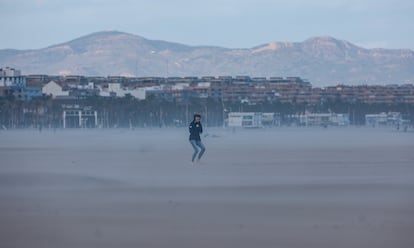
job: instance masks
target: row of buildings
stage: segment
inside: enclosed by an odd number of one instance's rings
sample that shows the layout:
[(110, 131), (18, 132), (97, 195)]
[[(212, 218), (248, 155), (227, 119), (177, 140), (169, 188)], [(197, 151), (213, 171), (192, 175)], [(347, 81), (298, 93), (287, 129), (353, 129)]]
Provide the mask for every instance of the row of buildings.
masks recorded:
[[(24, 76), (20, 71), (12, 68), (1, 68), (0, 73), (0, 97), (14, 96), (15, 98), (23, 101), (46, 95), (49, 95), (56, 99), (77, 99), (89, 96), (114, 97), (124, 97), (128, 95), (137, 99), (144, 100), (150, 97), (168, 101), (185, 102), (192, 98), (203, 99), (218, 99), (224, 102), (235, 102), (253, 105), (267, 101), (271, 102), (321, 104), (327, 101), (332, 101), (392, 104), (405, 103), (414, 104), (414, 85), (358, 86), (349, 86), (341, 85), (322, 88), (314, 87), (308, 82), (298, 77), (251, 78), (246, 76), (230, 77), (143, 78), (105, 77), (61, 76), (34, 75)], [(254, 128), (266, 126), (279, 126), (282, 122), (281, 116), (276, 113), (242, 112), (228, 112), (224, 120), (224, 124), (231, 127), (239, 127)], [(346, 126), (350, 124), (350, 118), (349, 113), (306, 113), (285, 116), (283, 121), (302, 126)], [(99, 126), (98, 118), (100, 114), (95, 110), (82, 107), (68, 107), (62, 104), (63, 111), (62, 118), (63, 127), (94, 127)], [(399, 112), (388, 112), (390, 113), (369, 114), (365, 115), (365, 124), (371, 126), (377, 126), (390, 125), (403, 127), (408, 125), (408, 121), (404, 120)]]
[[(275, 113), (247, 112), (230, 112), (225, 124), (230, 127), (259, 128), (269, 126), (281, 126), (281, 116)], [(289, 123), (299, 126), (319, 126), (323, 127), (332, 126), (350, 126), (350, 116), (346, 113), (304, 113), (300, 114), (289, 115), (285, 117)], [(371, 127), (392, 126), (399, 128), (406, 129), (410, 124), (408, 120), (404, 120), (400, 112), (384, 112), (377, 114), (369, 114), (365, 115), (366, 125)]]
[(20, 71), (12, 68), (0, 69), (0, 96), (14, 95), (19, 100), (30, 100), (41, 95), (50, 95), (54, 98), (75, 98), (91, 96), (114, 97), (123, 97), (129, 95), (138, 99), (144, 100), (151, 96), (162, 100), (180, 102), (184, 102), (191, 98), (217, 99), (227, 102), (239, 102), (254, 105), (266, 101), (273, 102), (319, 104), (330, 101), (338, 101), (355, 103), (359, 102), (373, 104), (394, 104), (403, 103), (414, 104), (414, 85), (410, 84), (398, 85), (356, 85), (352, 86), (342, 85), (323, 87), (312, 87), (311, 83), (298, 77), (269, 77), (271, 78), (242, 76), (232, 77), (228, 76), (212, 77), (170, 77), (166, 78), (154, 77), (133, 78), (119, 77), (100, 77), (66, 76), (33, 75), (23, 76)]
[[(285, 119), (283, 124), (281, 114), (275, 113), (248, 112), (230, 112), (225, 119), (223, 125), (228, 127), (237, 128), (258, 128), (280, 126), (284, 124), (299, 126), (313, 127), (315, 126), (326, 127), (330, 126), (345, 127), (350, 125), (350, 116), (346, 113), (309, 113), (289, 115), (284, 117)], [(63, 110), (62, 121), (62, 128), (71, 128), (94, 127), (103, 126), (98, 119), (99, 115), (97, 111), (80, 108), (75, 109)], [(389, 126), (393, 126), (399, 128), (406, 129), (410, 124), (408, 120), (404, 120), (399, 112), (386, 112), (378, 114), (369, 114), (365, 115), (366, 122), (366, 126), (374, 127)]]

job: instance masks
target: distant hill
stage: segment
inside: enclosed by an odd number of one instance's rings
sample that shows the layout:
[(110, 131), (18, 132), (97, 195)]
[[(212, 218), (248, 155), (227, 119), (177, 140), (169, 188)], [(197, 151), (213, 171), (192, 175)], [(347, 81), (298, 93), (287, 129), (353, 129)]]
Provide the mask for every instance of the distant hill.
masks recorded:
[(232, 49), (219, 47), (199, 46), (191, 46), (170, 42), (147, 39), (136, 35), (113, 31), (107, 31), (90, 34), (71, 41), (41, 49), (33, 50), (18, 50), (8, 49), (0, 50), (0, 67), (14, 67), (21, 70), (25, 74), (75, 75), (98, 76), (200, 76), (227, 76), (246, 75), (258, 77), (283, 76), (297, 76), (307, 79), (314, 85), (320, 86), (340, 83), (351, 84), (371, 84), (414, 83), (414, 52), (406, 49), (366, 49), (352, 44), (346, 41), (338, 40), (331, 37), (314, 37), (301, 42), (274, 42), (251, 48), (241, 49)]

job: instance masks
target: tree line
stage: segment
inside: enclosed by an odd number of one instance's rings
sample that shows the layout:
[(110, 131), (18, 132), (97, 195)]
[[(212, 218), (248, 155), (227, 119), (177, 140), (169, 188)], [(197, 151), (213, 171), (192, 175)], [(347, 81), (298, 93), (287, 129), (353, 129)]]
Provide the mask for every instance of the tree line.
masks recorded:
[[(384, 112), (400, 112), (404, 119), (414, 122), (414, 104), (401, 103), (389, 104), (370, 104), (362, 102), (345, 102), (340, 99), (327, 100), (318, 104), (298, 103), (287, 103), (276, 101), (266, 101), (252, 105), (247, 103), (235, 102), (224, 102), (219, 99), (207, 98), (190, 98), (183, 102), (167, 101), (150, 96), (144, 100), (140, 100), (128, 95), (122, 98), (93, 96), (70, 101), (71, 105), (86, 106), (98, 112), (98, 126), (105, 128), (122, 127), (122, 128), (139, 127), (184, 126), (190, 122), (194, 113), (202, 114), (205, 125), (212, 126), (222, 126), (229, 112), (267, 112), (278, 113), (281, 119), (281, 123), (287, 125), (291, 124), (289, 116), (308, 112), (319, 113), (345, 113), (349, 114), (351, 125), (365, 125), (365, 114), (374, 114)], [(20, 101), (9, 95), (9, 97), (0, 98), (0, 128), (61, 128), (63, 124), (63, 115), (64, 105), (61, 100), (53, 99), (49, 96), (35, 98), (30, 101)], [(85, 127), (91, 127), (95, 124), (90, 124)]]

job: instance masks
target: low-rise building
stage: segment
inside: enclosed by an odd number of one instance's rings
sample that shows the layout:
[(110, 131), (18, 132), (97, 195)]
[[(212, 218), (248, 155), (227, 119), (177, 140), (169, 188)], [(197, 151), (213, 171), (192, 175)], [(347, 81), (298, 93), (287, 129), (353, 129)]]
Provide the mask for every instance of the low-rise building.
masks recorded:
[(304, 114), (298, 115), (299, 123), (300, 125), (305, 126), (348, 126), (350, 123), (349, 115), (348, 114), (340, 113), (339, 114), (335, 113), (308, 113)]
[(146, 98), (146, 87), (130, 89), (125, 88), (119, 83), (110, 83), (105, 87), (98, 87), (100, 96), (108, 97), (112, 96), (119, 97), (125, 97), (126, 95), (130, 95), (140, 100), (145, 100)]
[(54, 98), (61, 96), (69, 96), (69, 91), (65, 90), (63, 90), (63, 87), (57, 83), (53, 81), (50, 81), (50, 82), (43, 86), (42, 89), (42, 93), (46, 95), (51, 95), (53, 99)]
[(228, 115), (228, 126), (231, 127), (255, 128), (259, 128), (263, 126), (262, 123), (262, 113), (252, 112), (230, 112)]
[(384, 113), (374, 114), (369, 114), (365, 115), (365, 122), (367, 126), (377, 127), (378, 126), (395, 126), (402, 122), (402, 117), (401, 113), (397, 112), (387, 112), (389, 113), (382, 112)]
[(41, 88), (35, 87), (26, 87), (25, 90), (26, 100), (30, 101), (31, 100), (34, 98), (39, 97), (41, 97), (43, 95), (42, 90)]

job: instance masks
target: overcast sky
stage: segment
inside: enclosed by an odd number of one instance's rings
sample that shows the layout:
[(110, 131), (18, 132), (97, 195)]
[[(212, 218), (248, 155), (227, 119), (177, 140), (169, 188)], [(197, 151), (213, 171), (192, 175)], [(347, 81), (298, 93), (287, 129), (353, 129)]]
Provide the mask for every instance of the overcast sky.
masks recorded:
[(352, 42), (357, 45), (368, 48), (380, 47), (385, 48), (408, 48), (414, 50), (414, 0), (315, 0), (311, 1), (299, 0), (130, 0), (0, 0), (0, 15), (1, 25), (0, 48), (35, 49), (68, 41), (97, 31), (114, 30), (126, 32), (142, 36), (146, 38), (170, 41), (191, 45), (209, 45), (233, 48), (247, 48), (275, 41), (292, 41), (299, 42), (311, 37), (325, 35)]

